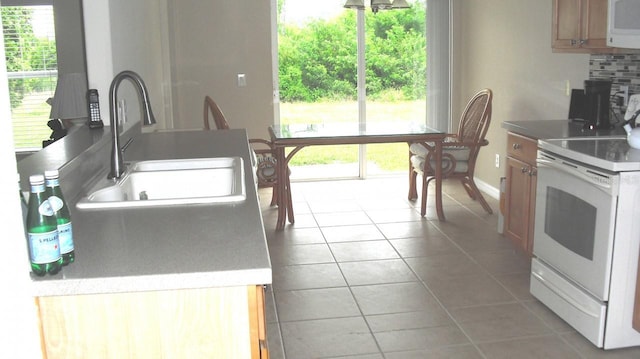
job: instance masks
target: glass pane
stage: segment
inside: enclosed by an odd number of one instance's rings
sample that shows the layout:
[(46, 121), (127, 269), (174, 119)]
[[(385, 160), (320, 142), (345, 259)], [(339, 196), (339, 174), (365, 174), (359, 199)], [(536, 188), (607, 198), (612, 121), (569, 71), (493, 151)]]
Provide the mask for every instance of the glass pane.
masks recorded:
[[(368, 123), (382, 121), (405, 122), (426, 121), (426, 10), (424, 0), (408, 1), (412, 8), (376, 12), (366, 11), (366, 87), (367, 91), (366, 118)], [(407, 171), (408, 148), (406, 144), (367, 145), (367, 173), (371, 175), (383, 173)]]
[(547, 187), (547, 193), (545, 215), (544, 230), (547, 235), (566, 248), (575, 253), (589, 260), (593, 260), (596, 224), (597, 220), (597, 208), (585, 201), (571, 194), (553, 187)]
[(1, 8), (3, 25), (3, 31), (7, 61), (7, 69), (15, 147), (17, 150), (38, 149), (42, 147), (42, 141), (49, 139), (52, 131), (47, 125), (51, 108), (47, 101), (54, 93), (57, 80), (57, 60), (52, 6), (9, 7), (5, 6)]
[[(344, 0), (327, 0), (319, 1), (297, 0), (286, 0), (283, 4), (279, 14), (278, 32), (279, 62), (280, 124), (325, 124), (339, 122), (358, 122), (357, 85), (357, 57), (356, 12), (343, 8)], [(294, 156), (290, 163), (293, 179), (307, 178), (352, 177), (358, 175), (358, 146), (314, 146), (302, 150)]]

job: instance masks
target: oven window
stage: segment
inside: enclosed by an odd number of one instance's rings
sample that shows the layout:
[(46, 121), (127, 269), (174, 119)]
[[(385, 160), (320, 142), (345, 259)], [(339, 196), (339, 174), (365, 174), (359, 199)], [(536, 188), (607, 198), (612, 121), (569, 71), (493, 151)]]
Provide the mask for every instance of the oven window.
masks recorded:
[(544, 229), (546, 234), (554, 240), (571, 251), (589, 260), (593, 260), (593, 255), (595, 236), (595, 230), (597, 215), (597, 208), (585, 201), (571, 194), (552, 187), (547, 187), (547, 193)]

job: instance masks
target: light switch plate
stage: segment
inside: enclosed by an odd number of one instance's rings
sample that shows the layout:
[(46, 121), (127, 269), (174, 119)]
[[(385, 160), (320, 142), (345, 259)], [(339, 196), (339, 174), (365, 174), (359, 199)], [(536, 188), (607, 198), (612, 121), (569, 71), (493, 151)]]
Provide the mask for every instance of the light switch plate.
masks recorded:
[(246, 82), (246, 75), (241, 73), (237, 75), (237, 83), (238, 87), (245, 87), (247, 83)]

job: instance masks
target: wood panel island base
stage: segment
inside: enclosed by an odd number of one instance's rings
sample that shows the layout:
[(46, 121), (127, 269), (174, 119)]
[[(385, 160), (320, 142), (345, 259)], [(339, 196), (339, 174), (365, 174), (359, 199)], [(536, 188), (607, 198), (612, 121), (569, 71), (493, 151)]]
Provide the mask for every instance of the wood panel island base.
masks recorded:
[(264, 301), (264, 286), (237, 286), (232, 287), (83, 295), (40, 297), (36, 298), (41, 324), (41, 335), (43, 343), (43, 358), (221, 358), (267, 358)]

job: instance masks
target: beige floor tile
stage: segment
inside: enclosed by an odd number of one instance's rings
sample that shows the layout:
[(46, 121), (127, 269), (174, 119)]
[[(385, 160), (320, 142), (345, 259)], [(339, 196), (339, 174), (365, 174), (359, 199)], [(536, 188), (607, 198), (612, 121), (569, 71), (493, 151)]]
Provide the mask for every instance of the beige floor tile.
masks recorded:
[(495, 275), (496, 280), (502, 284), (506, 289), (518, 299), (524, 301), (530, 301), (535, 299), (530, 292), (530, 273), (526, 272), (527, 273), (501, 274)]
[(315, 289), (275, 292), (276, 307), (280, 309), (279, 318), (281, 322), (331, 318), (336, 318), (354, 316), (359, 316), (360, 312), (352, 295), (348, 288), (345, 287), (341, 288)]
[(415, 329), (408, 329), (400, 331), (378, 332), (373, 334), (383, 352), (406, 351), (410, 350), (429, 349), (453, 345), (466, 344), (470, 341), (456, 325), (443, 326)]
[(375, 225), (371, 224), (367, 224), (363, 225), (353, 225), (330, 227), (322, 227), (321, 229), (326, 241), (329, 242), (344, 242), (368, 240), (382, 240), (386, 238), (383, 235)]
[(442, 254), (437, 256), (406, 258), (406, 261), (419, 277), (422, 280), (429, 286), (432, 282), (437, 283), (447, 278), (476, 275), (484, 272), (478, 264), (474, 262), (465, 254), (459, 251), (449, 254)]
[(266, 231), (267, 238), (271, 247), (275, 246), (297, 244), (319, 244), (325, 243), (325, 240), (321, 230), (317, 227), (307, 228), (297, 228), (290, 226), (281, 231)]
[(335, 261), (331, 252), (327, 244), (303, 244), (301, 245), (284, 245), (270, 248), (271, 265), (275, 267), (282, 266), (303, 264), (324, 263), (331, 263)]
[(473, 342), (477, 343), (491, 341), (498, 341), (522, 337), (536, 336), (548, 334), (552, 334), (552, 330), (545, 323), (519, 303), (513, 303), (511, 304), (505, 304), (460, 308), (455, 308), (450, 310), (451, 315)]
[(360, 286), (351, 287), (354, 296), (361, 310), (364, 315), (370, 315), (409, 312), (418, 312), (439, 305), (433, 296), (418, 282)]
[(296, 359), (332, 357), (366, 354), (379, 354), (378, 347), (363, 318), (359, 316), (357, 317), (289, 322), (281, 323), (285, 352), (288, 359)]
[(372, 210), (367, 210), (366, 213), (371, 219), (375, 223), (381, 224), (382, 223), (393, 223), (402, 222), (421, 221), (422, 219), (418, 211), (417, 211), (412, 208), (408, 208), (404, 209), (394, 209)]
[(418, 281), (418, 279), (409, 267), (403, 260), (396, 259), (394, 260), (387, 260), (365, 261), (340, 263), (339, 265), (346, 280), (350, 286), (391, 283), (410, 282)]
[(640, 347), (625, 348), (605, 350), (596, 347), (590, 342), (582, 336), (576, 332), (561, 335), (563, 339), (564, 339), (582, 355), (586, 359), (635, 359), (640, 358)]
[(346, 287), (347, 284), (342, 274), (340, 269), (336, 263), (325, 263), (321, 264), (313, 264), (297, 265), (278, 267), (273, 268), (273, 286), (274, 291), (310, 289), (338, 287)]
[(403, 258), (420, 257), (433, 257), (452, 254), (461, 253), (460, 249), (451, 241), (446, 236), (442, 235), (430, 235), (426, 237), (393, 239), (389, 241)]
[(338, 262), (340, 262), (374, 260), (399, 258), (399, 256), (395, 250), (387, 240), (378, 240), (376, 241), (366, 241), (350, 242), (330, 243), (329, 246), (333, 254)]
[(536, 337), (498, 342), (478, 344), (480, 351), (489, 359), (511, 359), (515, 358), (522, 359), (548, 359), (552, 358), (565, 359), (577, 359), (581, 358), (578, 352), (555, 335), (550, 336)]
[(411, 312), (397, 313), (373, 315), (369, 315), (365, 317), (373, 333), (379, 332), (400, 331), (410, 329), (418, 329), (439, 326), (445, 326), (454, 324), (453, 320), (443, 308), (434, 305), (426, 307), (418, 312)]
[(429, 350), (397, 352), (385, 353), (385, 358), (388, 359), (426, 359), (424, 358), (433, 359), (481, 359), (482, 357), (478, 349), (471, 345), (460, 345), (462, 346), (445, 347)]
[(412, 238), (435, 236), (442, 236), (442, 232), (430, 221), (423, 219), (424, 220), (413, 222), (392, 223), (384, 224), (378, 224), (378, 227), (387, 239)]
[(497, 281), (485, 274), (477, 274), (479, 275), (435, 278), (430, 278), (427, 285), (433, 293), (443, 304), (447, 308), (451, 308), (473, 306), (515, 302), (516, 298), (505, 290)]
[(351, 225), (370, 224), (372, 223), (371, 219), (363, 212), (359, 211), (357, 212), (342, 212), (324, 213), (320, 213), (314, 214), (315, 219), (320, 227), (332, 226)]

